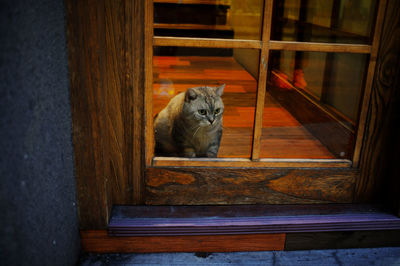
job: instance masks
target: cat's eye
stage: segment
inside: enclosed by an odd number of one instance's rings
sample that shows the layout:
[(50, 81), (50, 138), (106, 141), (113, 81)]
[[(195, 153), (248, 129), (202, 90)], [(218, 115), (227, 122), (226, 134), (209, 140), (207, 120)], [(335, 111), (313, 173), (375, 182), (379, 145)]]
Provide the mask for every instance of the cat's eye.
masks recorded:
[(219, 109), (221, 108), (217, 108), (214, 112), (215, 114), (219, 114), (221, 110)]
[(198, 111), (200, 115), (206, 115), (207, 113), (208, 112), (204, 109), (201, 109)]

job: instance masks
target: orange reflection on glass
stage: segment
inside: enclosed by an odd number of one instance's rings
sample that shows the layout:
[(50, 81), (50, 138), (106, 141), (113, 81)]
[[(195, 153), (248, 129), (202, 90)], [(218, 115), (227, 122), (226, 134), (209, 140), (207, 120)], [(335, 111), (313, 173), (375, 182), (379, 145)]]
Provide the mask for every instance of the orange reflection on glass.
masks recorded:
[(351, 158), (353, 150), (354, 133), (358, 115), (368, 56), (360, 54), (307, 52), (275, 51), (270, 54), (268, 86), (265, 104), (261, 148), (261, 157), (274, 158), (314, 158), (318, 159), (331, 158)]

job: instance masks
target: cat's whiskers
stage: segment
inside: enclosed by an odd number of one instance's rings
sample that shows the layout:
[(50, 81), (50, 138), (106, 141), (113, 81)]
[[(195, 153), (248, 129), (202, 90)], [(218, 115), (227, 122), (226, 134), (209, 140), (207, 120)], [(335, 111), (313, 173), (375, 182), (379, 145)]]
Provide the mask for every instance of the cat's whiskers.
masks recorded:
[(192, 136), (193, 139), (200, 128), (202, 126), (198, 126), (193, 135)]
[(200, 126), (196, 124), (192, 126), (191, 125), (190, 130), (194, 130), (196, 127), (200, 127)]

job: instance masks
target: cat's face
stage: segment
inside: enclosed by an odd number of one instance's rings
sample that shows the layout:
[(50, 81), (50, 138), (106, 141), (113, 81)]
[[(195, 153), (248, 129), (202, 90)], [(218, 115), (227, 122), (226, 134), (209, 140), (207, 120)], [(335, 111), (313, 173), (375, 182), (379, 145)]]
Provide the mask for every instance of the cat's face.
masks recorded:
[(212, 126), (221, 122), (224, 109), (224, 105), (221, 96), (223, 92), (225, 85), (218, 87), (197, 87), (188, 89), (185, 96), (185, 101), (183, 109), (186, 117), (193, 121), (193, 123), (198, 125), (202, 127)]

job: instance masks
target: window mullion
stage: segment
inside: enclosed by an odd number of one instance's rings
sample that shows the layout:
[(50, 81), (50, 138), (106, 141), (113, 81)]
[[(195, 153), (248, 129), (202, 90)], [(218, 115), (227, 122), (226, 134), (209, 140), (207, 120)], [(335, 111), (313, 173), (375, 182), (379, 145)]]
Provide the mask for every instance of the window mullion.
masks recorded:
[(262, 45), (259, 68), (259, 74), (257, 96), (255, 116), (253, 132), (252, 154), (251, 157), (252, 160), (259, 160), (260, 156), (260, 149), (262, 130), (263, 124), (262, 126), (264, 107), (265, 97), (267, 78), (268, 68), (269, 48), (269, 44), (271, 32), (272, 14), (273, 0), (266, 0), (264, 6), (263, 24), (262, 39)]

